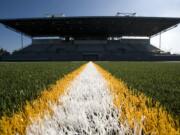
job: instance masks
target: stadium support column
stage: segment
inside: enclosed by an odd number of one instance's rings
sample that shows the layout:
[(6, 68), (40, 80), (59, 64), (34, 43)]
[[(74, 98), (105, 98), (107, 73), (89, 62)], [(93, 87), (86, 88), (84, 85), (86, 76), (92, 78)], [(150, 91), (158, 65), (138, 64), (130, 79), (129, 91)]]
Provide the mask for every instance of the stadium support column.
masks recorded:
[(159, 49), (161, 49), (161, 32), (159, 35)]
[(21, 49), (23, 49), (23, 43), (24, 45), (23, 40), (23, 33), (21, 33)]

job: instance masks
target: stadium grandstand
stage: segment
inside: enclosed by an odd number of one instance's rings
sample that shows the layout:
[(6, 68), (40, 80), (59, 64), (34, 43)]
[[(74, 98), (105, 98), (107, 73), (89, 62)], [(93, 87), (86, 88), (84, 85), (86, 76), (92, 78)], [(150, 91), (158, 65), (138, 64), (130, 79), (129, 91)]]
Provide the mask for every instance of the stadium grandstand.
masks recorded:
[(8, 28), (28, 36), (32, 38), (32, 43), (24, 48), (21, 49), (8, 56), (4, 56), (1, 60), (14, 61), (46, 61), (51, 60), (55, 61), (57, 60), (68, 61), (87, 60), (145, 60), (180, 60), (180, 55), (173, 55), (158, 48), (150, 44), (150, 38), (155, 35), (160, 34), (176, 26), (180, 23), (180, 18), (150, 17), (126, 16), (102, 16), (80, 17), (59, 17), (51, 16), (53, 17), (37, 18), (15, 19), (6, 19), (0, 20), (0, 24), (1, 23)]

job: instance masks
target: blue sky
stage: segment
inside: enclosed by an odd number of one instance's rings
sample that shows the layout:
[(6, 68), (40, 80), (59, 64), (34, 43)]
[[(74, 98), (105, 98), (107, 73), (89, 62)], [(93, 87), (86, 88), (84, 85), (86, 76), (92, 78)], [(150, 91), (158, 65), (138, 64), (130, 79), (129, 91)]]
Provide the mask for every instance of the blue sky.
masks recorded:
[[(18, 18), (39, 17), (43, 17), (49, 14), (58, 14), (63, 13), (67, 16), (109, 16), (114, 15), (118, 12), (136, 12), (138, 16), (152, 16), (175, 17), (180, 17), (180, 0), (0, 0), (0, 18)], [(21, 42), (19, 34), (7, 29), (2, 25), (0, 25), (0, 46), (8, 50), (8, 51), (12, 51), (21, 47)], [(180, 25), (178, 27), (166, 33), (162, 34), (162, 49), (168, 51), (175, 53), (180, 53)], [(158, 36), (152, 39), (151, 38), (151, 43), (158, 46)], [(25, 45), (30, 44), (30, 39), (26, 37), (24, 39)]]

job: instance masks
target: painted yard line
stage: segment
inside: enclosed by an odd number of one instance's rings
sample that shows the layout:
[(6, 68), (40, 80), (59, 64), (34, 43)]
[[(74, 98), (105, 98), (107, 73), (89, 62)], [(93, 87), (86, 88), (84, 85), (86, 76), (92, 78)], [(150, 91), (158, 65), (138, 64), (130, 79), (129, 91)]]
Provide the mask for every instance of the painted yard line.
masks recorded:
[(56, 84), (51, 86), (46, 90), (43, 91), (39, 97), (35, 100), (31, 102), (27, 102), (24, 108), (23, 112), (20, 112), (15, 114), (11, 117), (3, 116), (1, 120), (0, 118), (0, 135), (16, 135), (16, 134), (20, 135), (24, 135), (26, 130), (26, 127), (38, 119), (43, 118), (45, 114), (51, 116), (53, 113), (51, 109), (50, 104), (56, 104), (59, 100), (59, 96), (63, 94), (64, 92), (64, 90), (66, 90), (73, 79), (84, 69), (85, 65), (68, 74), (64, 77), (56, 82)]
[(105, 134), (113, 135), (118, 134), (116, 135), (128, 133), (130, 132), (128, 126), (124, 126), (119, 123), (119, 112), (115, 107), (113, 103), (113, 99), (107, 86), (106, 82), (102, 76), (96, 69), (93, 63), (90, 62), (82, 72), (76, 78), (71, 84), (66, 94), (59, 98), (61, 104), (57, 105), (52, 105), (53, 110), (54, 114), (50, 117), (48, 116), (32, 124), (27, 128), (26, 133), (29, 135), (37, 134), (40, 135), (54, 135), (58, 134), (61, 135), (65, 134), (70, 135), (86, 135), (84, 134), (93, 135), (107, 135)]
[(118, 79), (114, 77), (108, 72), (99, 66), (95, 65), (98, 70), (103, 76), (108, 84), (108, 86), (114, 96), (114, 104), (115, 104), (117, 108), (119, 108), (120, 117), (119, 121), (122, 123), (127, 123), (133, 130), (134, 134), (144, 133), (145, 134), (166, 135), (166, 134), (171, 135), (180, 135), (180, 128), (178, 122), (175, 122), (171, 116), (158, 102), (155, 102), (151, 99), (147, 97), (142, 93), (135, 94), (132, 90), (129, 90), (125, 83), (119, 79)]

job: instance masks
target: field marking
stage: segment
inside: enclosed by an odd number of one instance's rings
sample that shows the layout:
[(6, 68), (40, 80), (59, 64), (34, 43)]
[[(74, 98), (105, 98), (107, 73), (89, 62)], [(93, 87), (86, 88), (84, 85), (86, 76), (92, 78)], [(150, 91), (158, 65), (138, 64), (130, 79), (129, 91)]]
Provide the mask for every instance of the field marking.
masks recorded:
[(119, 135), (120, 134), (124, 134), (129, 132), (129, 128), (119, 123), (119, 112), (115, 107), (113, 103), (113, 99), (107, 86), (107, 84), (103, 77), (97, 70), (91, 61), (82, 72), (76, 78), (71, 84), (68, 90), (65, 91), (68, 92), (59, 99), (62, 104), (52, 106), (54, 114), (50, 117), (48, 116), (43, 119), (32, 124), (28, 127), (26, 131), (27, 135), (39, 134), (46, 135), (54, 135), (58, 134), (61, 135), (65, 134), (72, 135), (86, 134), (91, 135), (96, 135), (115, 134)]
[(180, 128), (177, 120), (177, 124), (174, 122), (176, 122), (168, 112), (156, 101), (155, 101), (149, 97), (146, 96), (142, 93), (136, 93), (129, 89), (128, 87), (122, 80), (115, 77), (105, 70), (98, 65), (95, 64), (96, 67), (105, 79), (111, 92), (114, 96), (112, 97), (114, 97), (113, 101), (117, 108), (119, 108), (120, 116), (119, 121), (122, 123), (128, 124), (132, 130), (133, 135), (134, 134), (140, 134), (144, 133), (145, 134), (166, 135), (166, 134), (171, 135), (180, 135)]
[[(57, 84), (53, 87), (52, 91), (45, 91), (40, 98), (34, 101), (35, 106), (31, 104), (27, 104), (25, 111), (14, 115), (13, 118), (5, 117), (0, 121), (0, 134), (4, 135), (8, 134), (9, 135), (18, 133), (21, 134), (41, 134), (73, 134), (117, 134), (141, 134), (142, 132), (146, 134), (180, 134), (180, 128), (175, 125), (171, 116), (156, 102), (151, 108), (148, 104), (152, 104), (152, 100), (141, 93), (137, 95), (132, 92), (122, 81), (114, 77), (108, 72), (97, 65), (90, 62), (85, 68), (81, 68), (66, 76), (65, 79), (59, 80)], [(4, 133), (1, 133), (2, 129)], [(59, 97), (60, 95), (64, 96)]]
[(52, 111), (50, 107), (50, 104), (57, 104), (60, 95), (62, 95), (69, 85), (74, 78), (84, 69), (85, 65), (82, 65), (82, 66), (70, 73), (66, 75), (62, 78), (58, 80), (57, 80), (55, 84), (50, 86), (48, 89), (44, 89), (37, 99), (34, 100), (30, 102), (26, 102), (26, 104), (24, 107), (23, 111), (13, 114), (13, 116), (12, 117), (4, 116), (0, 120), (0, 135), (24, 135), (26, 130), (26, 127), (38, 119), (43, 118), (43, 117), (48, 115), (48, 116), (52, 115)]

